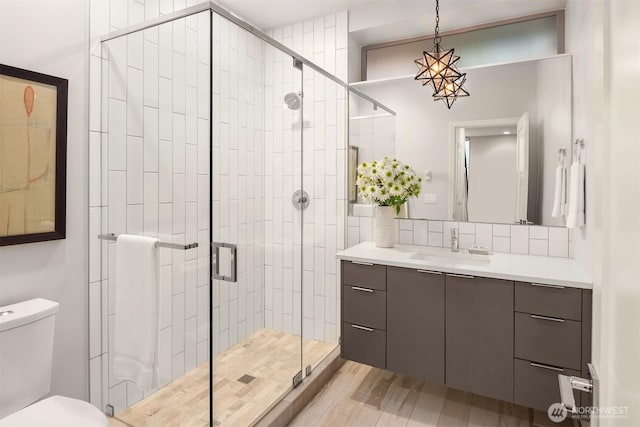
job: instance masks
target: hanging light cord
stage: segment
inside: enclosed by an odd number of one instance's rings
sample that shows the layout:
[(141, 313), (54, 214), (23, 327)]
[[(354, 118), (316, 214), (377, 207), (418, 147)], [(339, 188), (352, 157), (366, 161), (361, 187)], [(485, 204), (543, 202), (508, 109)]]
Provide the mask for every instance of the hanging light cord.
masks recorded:
[(436, 0), (436, 24), (435, 29), (434, 46), (436, 47), (436, 51), (440, 51), (440, 45), (441, 39), (439, 35), (439, 0)]

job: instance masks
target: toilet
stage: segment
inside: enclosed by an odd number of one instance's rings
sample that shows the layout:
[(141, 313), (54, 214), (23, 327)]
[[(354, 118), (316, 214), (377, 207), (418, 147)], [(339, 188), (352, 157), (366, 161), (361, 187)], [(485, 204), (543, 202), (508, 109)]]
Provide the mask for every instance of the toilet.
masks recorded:
[(50, 392), (55, 316), (58, 310), (58, 303), (39, 298), (6, 306), (0, 308), (0, 427), (99, 427), (108, 426), (108, 419), (99, 409), (87, 402), (62, 396), (53, 396), (37, 401)]

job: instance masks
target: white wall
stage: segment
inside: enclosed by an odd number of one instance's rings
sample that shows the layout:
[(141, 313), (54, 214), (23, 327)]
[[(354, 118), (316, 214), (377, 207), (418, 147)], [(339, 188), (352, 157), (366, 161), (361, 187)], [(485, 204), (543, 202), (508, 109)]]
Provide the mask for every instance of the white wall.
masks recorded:
[(471, 137), (469, 143), (469, 166), (468, 217), (470, 222), (498, 222), (509, 223), (514, 221), (516, 202), (516, 171), (514, 166), (516, 162), (516, 135), (498, 135), (496, 136), (487, 136)]
[(348, 35), (348, 49), (349, 53), (348, 58), (348, 82), (356, 82), (361, 80), (361, 46), (354, 36)]
[(636, 327), (640, 322), (640, 259), (638, 219), (640, 215), (640, 176), (637, 166), (640, 156), (637, 134), (637, 124), (640, 118), (635, 102), (640, 96), (640, 29), (637, 24), (640, 20), (640, 4), (634, 1), (588, 2), (570, 0), (567, 6), (567, 47), (574, 55), (574, 135), (585, 138), (587, 152), (587, 228), (574, 234), (576, 259), (591, 270), (594, 282), (593, 335), (593, 361), (600, 377), (600, 391), (595, 397), (595, 403), (601, 406), (629, 406), (627, 417), (609, 417), (592, 424), (610, 426), (637, 426), (640, 422), (640, 396), (637, 385), (640, 381), (640, 338)]
[(640, 335), (636, 326), (640, 324), (640, 243), (640, 230), (638, 222), (640, 215), (640, 149), (637, 126), (640, 121), (640, 111), (636, 102), (640, 97), (640, 6), (637, 1), (611, 1), (609, 13), (609, 25), (610, 37), (605, 45), (605, 51), (610, 55), (605, 62), (610, 64), (609, 81), (605, 80), (605, 89), (610, 88), (609, 113), (611, 120), (606, 149), (610, 151), (610, 157), (597, 158), (596, 162), (609, 160), (606, 168), (610, 174), (610, 182), (607, 188), (598, 187), (593, 196), (597, 205), (604, 210), (601, 235), (596, 224), (595, 247), (608, 240), (605, 244), (604, 265), (601, 286), (602, 291), (601, 312), (600, 355), (596, 362), (600, 369), (602, 381), (601, 385), (600, 404), (608, 406), (618, 405), (629, 406), (629, 418), (620, 423), (613, 420), (607, 420), (603, 425), (623, 425), (636, 426), (640, 424), (640, 366)]
[(88, 26), (87, 4), (82, 1), (3, 0), (0, 4), (0, 63), (69, 79), (67, 154), (67, 235), (65, 240), (18, 245), (0, 248), (0, 306), (42, 296), (61, 304), (57, 315), (51, 393), (84, 399), (88, 399), (88, 269), (87, 264), (88, 194), (88, 118), (87, 114), (88, 84)]

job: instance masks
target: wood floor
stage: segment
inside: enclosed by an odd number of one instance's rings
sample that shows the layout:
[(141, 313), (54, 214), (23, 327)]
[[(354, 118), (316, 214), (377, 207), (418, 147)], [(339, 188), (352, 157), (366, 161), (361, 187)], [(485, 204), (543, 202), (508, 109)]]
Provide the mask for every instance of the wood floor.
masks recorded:
[[(303, 344), (299, 336), (268, 329), (262, 329), (230, 348), (216, 356), (214, 360), (214, 426), (250, 426), (273, 407), (292, 387), (292, 378), (301, 368), (301, 346), (304, 345), (304, 366), (309, 365), (315, 366), (335, 348), (335, 344), (305, 339)], [(204, 364), (128, 409), (118, 414), (116, 418), (132, 426), (208, 426), (209, 406), (209, 364)], [(245, 375), (256, 377), (246, 384), (237, 380)]]
[(557, 424), (550, 421), (545, 413), (520, 406), (432, 384), (353, 362), (347, 361), (331, 380), (292, 422), (289, 426), (325, 426), (329, 427), (346, 426), (360, 427), (381, 426), (406, 427), (429, 426), (457, 427), (470, 426), (543, 426), (574, 425), (569, 421), (564, 421), (568, 424)]

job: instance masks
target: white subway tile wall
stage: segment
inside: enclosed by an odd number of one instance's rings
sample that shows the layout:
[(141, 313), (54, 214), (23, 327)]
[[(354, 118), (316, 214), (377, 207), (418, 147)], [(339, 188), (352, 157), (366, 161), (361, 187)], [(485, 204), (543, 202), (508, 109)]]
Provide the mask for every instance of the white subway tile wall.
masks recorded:
[[(300, 309), (304, 314), (303, 335), (307, 338), (337, 343), (339, 323), (339, 271), (335, 253), (345, 247), (346, 215), (345, 158), (346, 148), (346, 91), (334, 82), (307, 67), (303, 67), (302, 88), (300, 71), (293, 67), (292, 58), (266, 44), (265, 49), (265, 178), (264, 195), (265, 207), (265, 327), (282, 330), (288, 333), (300, 333)], [(337, 59), (347, 51), (347, 11), (268, 31), (275, 40), (300, 53), (346, 81), (348, 63)], [(302, 236), (300, 236), (300, 212), (292, 208), (291, 193), (302, 186), (309, 193), (310, 204), (303, 213)], [(303, 91), (304, 117), (284, 106), (284, 94)], [(304, 299), (302, 303), (299, 286), (301, 273)], [(303, 254), (302, 273), (298, 260), (301, 249)], [(299, 135), (302, 125), (302, 141)]]
[[(557, 257), (572, 257), (571, 250), (570, 234), (566, 228), (554, 227), (475, 223), (462, 223), (446, 221), (396, 219), (396, 243), (438, 247), (450, 247), (451, 228), (459, 230), (459, 246), (463, 249), (467, 249), (473, 246), (483, 246), (493, 252), (512, 253)], [(347, 220), (347, 248), (364, 241), (372, 240), (372, 231), (373, 223), (371, 217), (355, 217), (349, 216)]]
[[(214, 13), (213, 30), (213, 155), (214, 159), (213, 172), (213, 241), (237, 245), (237, 282), (233, 283), (214, 279), (213, 317), (214, 356), (263, 327), (264, 258), (263, 253), (264, 206), (263, 162), (264, 156), (263, 129), (264, 101), (262, 89), (264, 84), (263, 41)], [(198, 223), (208, 221), (203, 212)], [(201, 337), (207, 333), (203, 330), (197, 335)], [(199, 302), (196, 295), (194, 302)]]
[[(118, 411), (130, 406), (152, 392), (143, 393), (131, 383), (114, 379), (109, 373), (109, 348), (112, 341), (114, 278), (115, 244), (94, 238), (101, 233), (125, 233), (152, 236), (162, 240), (182, 243), (198, 241), (201, 248), (187, 251), (160, 249), (160, 341), (159, 345), (160, 385), (165, 385), (200, 364), (208, 362), (209, 330), (209, 199), (209, 13), (204, 13), (100, 44), (99, 37), (111, 30), (159, 16), (158, 2), (91, 0), (90, 114), (90, 228), (92, 238), (89, 245), (90, 345), (90, 401), (102, 410), (109, 403)], [(176, 5), (163, 9), (167, 14), (185, 6)]]

